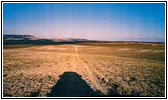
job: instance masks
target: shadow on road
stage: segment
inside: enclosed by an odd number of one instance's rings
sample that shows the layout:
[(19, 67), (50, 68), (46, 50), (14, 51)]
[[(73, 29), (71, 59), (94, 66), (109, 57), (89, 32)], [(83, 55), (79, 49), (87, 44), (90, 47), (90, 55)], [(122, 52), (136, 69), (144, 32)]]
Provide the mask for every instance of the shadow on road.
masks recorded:
[(89, 85), (81, 78), (81, 76), (74, 72), (64, 72), (63, 75), (61, 75), (59, 80), (57, 82), (55, 86), (54, 86), (49, 94), (46, 95), (49, 97), (79, 97), (83, 96), (87, 97), (88, 95), (88, 97), (93, 96), (98, 96), (102, 93), (98, 91), (98, 92), (93, 91)]

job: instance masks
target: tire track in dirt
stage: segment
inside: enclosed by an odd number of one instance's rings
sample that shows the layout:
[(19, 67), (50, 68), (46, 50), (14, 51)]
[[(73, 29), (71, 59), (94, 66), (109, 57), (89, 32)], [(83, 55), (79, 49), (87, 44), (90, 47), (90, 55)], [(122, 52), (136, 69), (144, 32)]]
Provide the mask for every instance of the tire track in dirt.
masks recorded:
[(74, 68), (76, 72), (78, 70), (76, 69), (82, 70), (86, 70), (85, 74), (86, 72), (87, 74), (87, 78), (88, 76), (89, 81), (91, 81), (91, 84), (95, 87), (93, 88), (97, 88), (95, 89), (101, 91), (102, 95), (108, 95), (108, 88), (102, 86), (98, 80), (93, 74), (88, 65), (80, 59), (78, 52), (78, 47), (79, 46), (75, 45), (75, 54), (73, 58), (74, 61), (76, 62), (72, 62), (76, 64), (74, 64), (75, 66)]
[(74, 46), (74, 54), (72, 58), (71, 67), (72, 65), (72, 70), (73, 72), (77, 72), (77, 64), (75, 64), (76, 60), (77, 54), (76, 46)]

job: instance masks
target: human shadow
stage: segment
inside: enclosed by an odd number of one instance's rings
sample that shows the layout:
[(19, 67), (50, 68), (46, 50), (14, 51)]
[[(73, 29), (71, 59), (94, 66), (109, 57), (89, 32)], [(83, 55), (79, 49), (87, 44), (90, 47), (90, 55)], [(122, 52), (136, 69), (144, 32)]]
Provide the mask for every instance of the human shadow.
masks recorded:
[(64, 72), (60, 77), (60, 78), (57, 82), (55, 86), (54, 85), (50, 93), (47, 94), (48, 97), (85, 97), (98, 96), (102, 93), (100, 91), (96, 91), (96, 92), (86, 83), (87, 82), (83, 80), (80, 75), (79, 75), (75, 72)]

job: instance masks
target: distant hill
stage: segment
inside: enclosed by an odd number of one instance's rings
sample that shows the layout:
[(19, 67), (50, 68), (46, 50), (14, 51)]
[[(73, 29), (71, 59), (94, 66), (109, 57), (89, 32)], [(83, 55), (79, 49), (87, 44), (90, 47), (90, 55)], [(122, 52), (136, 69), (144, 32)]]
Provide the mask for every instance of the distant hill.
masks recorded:
[(15, 39), (22, 39), (35, 37), (32, 35), (3, 35), (3, 38), (6, 39), (12, 38)]
[(71, 42), (84, 41), (89, 41), (87, 39), (83, 39), (71, 38), (58, 38), (56, 39), (52, 39), (53, 41), (60, 42), (64, 41)]
[(40, 45), (41, 43), (41, 45), (48, 44), (67, 44), (76, 43), (91, 42), (91, 40), (84, 39), (68, 38), (60, 38), (52, 39), (42, 38), (36, 37), (32, 35), (3, 35), (3, 43), (4, 45), (19, 44), (36, 44)]
[(3, 44), (6, 45), (19, 44), (23, 44), (38, 45), (43, 45), (58, 44), (67, 44), (82, 43), (110, 43), (114, 42), (112, 43), (118, 42), (116, 43), (132, 42), (147, 43), (165, 43), (163, 42), (150, 42), (134, 41), (106, 41), (90, 40), (85, 39), (71, 38), (57, 38), (51, 39), (36, 37), (32, 35), (3, 35)]

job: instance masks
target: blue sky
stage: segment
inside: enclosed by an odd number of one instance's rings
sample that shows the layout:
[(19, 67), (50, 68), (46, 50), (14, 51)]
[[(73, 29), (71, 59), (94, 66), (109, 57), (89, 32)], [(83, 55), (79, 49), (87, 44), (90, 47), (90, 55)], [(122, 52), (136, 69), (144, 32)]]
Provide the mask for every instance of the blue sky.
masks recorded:
[(34, 35), (38, 37), (55, 38), (81, 38), (97, 40), (124, 41), (164, 41), (165, 35), (165, 3), (3, 3), (3, 34), (29, 34)]

